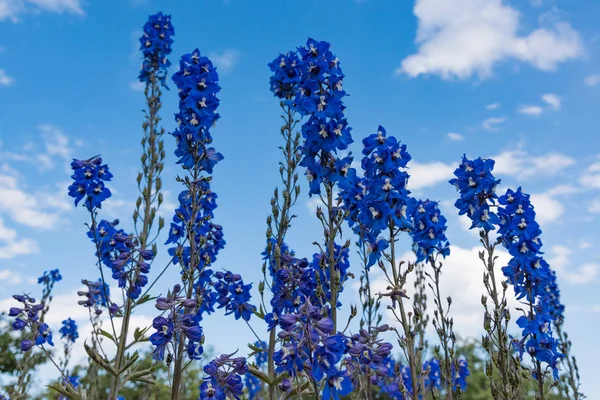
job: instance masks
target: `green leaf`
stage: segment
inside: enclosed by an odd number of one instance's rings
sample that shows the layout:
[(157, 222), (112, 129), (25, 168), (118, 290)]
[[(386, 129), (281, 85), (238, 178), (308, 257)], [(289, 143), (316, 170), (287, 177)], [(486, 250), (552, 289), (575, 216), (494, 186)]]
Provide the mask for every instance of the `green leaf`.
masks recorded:
[(108, 332), (102, 329), (99, 329), (98, 332), (98, 334), (107, 338), (116, 343), (114, 336)]
[(93, 349), (84, 342), (84, 347), (87, 353), (94, 362), (96, 363), (109, 373), (114, 376), (118, 376), (117, 371), (110, 365), (109, 361), (101, 356)]

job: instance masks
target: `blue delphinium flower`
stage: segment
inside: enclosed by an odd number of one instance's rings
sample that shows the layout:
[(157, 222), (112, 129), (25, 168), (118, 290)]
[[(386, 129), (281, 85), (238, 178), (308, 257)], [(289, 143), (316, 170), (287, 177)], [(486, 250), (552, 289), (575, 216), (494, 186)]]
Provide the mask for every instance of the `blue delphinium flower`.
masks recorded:
[(233, 314), (236, 320), (241, 318), (246, 321), (249, 321), (256, 308), (255, 306), (249, 303), (252, 297), (250, 291), (253, 283), (245, 284), (239, 274), (235, 274), (229, 271), (223, 272), (219, 271), (213, 274), (217, 281), (213, 282), (213, 286), (218, 296), (216, 301), (218, 304), (218, 308), (226, 308), (226, 315)]
[(38, 284), (52, 284), (56, 282), (62, 281), (62, 277), (59, 270), (55, 269), (50, 271), (45, 271), (43, 275), (42, 276), (38, 278)]
[(61, 335), (61, 339), (65, 339), (70, 342), (74, 343), (79, 336), (76, 322), (70, 318), (62, 322), (63, 325), (59, 331)]
[(117, 280), (119, 287), (126, 289), (127, 295), (132, 299), (136, 299), (141, 295), (142, 289), (148, 282), (147, 274), (150, 272), (150, 262), (154, 257), (154, 252), (149, 249), (141, 250), (136, 247), (140, 243), (134, 239), (133, 235), (126, 234), (122, 229), (117, 230), (116, 225), (120, 222), (117, 220), (110, 222), (102, 219), (99, 223), (94, 222), (88, 233), (88, 237), (96, 244), (97, 254), (103, 264), (111, 269), (113, 279)]
[(209, 399), (219, 399), (232, 398), (239, 400), (243, 394), (243, 387), (242, 376), (248, 372), (248, 367), (246, 363), (246, 359), (242, 357), (232, 357), (233, 354), (225, 354), (216, 358), (206, 365), (203, 370), (207, 375), (200, 387), (200, 400)]
[(445, 258), (450, 252), (449, 243), (445, 234), (447, 221), (440, 211), (437, 202), (429, 200), (422, 201), (420, 200), (414, 200), (409, 203), (409, 214), (412, 216), (413, 226), (410, 232), (413, 239), (413, 245), (417, 258), (417, 262), (425, 261), (434, 254), (440, 254)]
[(463, 357), (460, 357), (457, 362), (458, 369), (453, 364), (452, 366), (453, 384), (455, 388), (460, 387), (464, 391), (467, 387), (467, 383), (466, 379), (470, 374), (467, 360)]
[(555, 277), (549, 265), (542, 257), (540, 236), (542, 232), (535, 219), (536, 214), (530, 200), (530, 196), (519, 188), (515, 191), (508, 189), (505, 195), (499, 198), (500, 207), (498, 212), (501, 220), (500, 227), (498, 231), (502, 243), (512, 257), (508, 264), (502, 270), (509, 283), (513, 285), (517, 299), (524, 299), (529, 306), (517, 320), (517, 324), (522, 330), (522, 337), (513, 339), (513, 346), (521, 358), (526, 351), (538, 366), (532, 370), (533, 377), (539, 380), (543, 379), (540, 363), (545, 363), (552, 369), (555, 379), (558, 379), (558, 364), (563, 356), (558, 349), (559, 342), (553, 337), (552, 323), (557, 314), (557, 306), (552, 296), (548, 296), (548, 289), (556, 285)]
[(68, 187), (70, 197), (71, 195), (75, 200), (76, 207), (80, 201), (84, 199), (84, 204), (87, 209), (91, 211), (96, 208), (101, 208), (101, 203), (112, 195), (110, 190), (104, 186), (104, 181), (110, 181), (113, 176), (110, 172), (107, 165), (102, 165), (102, 160), (98, 155), (86, 160), (80, 160), (74, 159), (70, 165), (74, 173), (71, 178), (75, 181)]
[(459, 209), (459, 215), (466, 215), (472, 220), (472, 224), (470, 228), (480, 228), (490, 231), (495, 229), (494, 225), (498, 225), (500, 221), (497, 215), (490, 210), (490, 204), (495, 204), (496, 194), (496, 188), (500, 181), (495, 178), (492, 173), (495, 161), (491, 159), (481, 159), (469, 160), (463, 155), (462, 163), (454, 172), (455, 178), (449, 181), (459, 192), (461, 197), (455, 202), (455, 206)]
[(13, 298), (22, 304), (20, 307), (11, 307), (9, 311), (9, 316), (16, 317), (12, 325), (13, 330), (18, 331), (22, 331), (27, 327), (34, 335), (33, 340), (27, 339), (23, 340), (20, 345), (21, 350), (28, 351), (34, 346), (41, 346), (47, 343), (51, 346), (55, 346), (52, 339), (52, 334), (48, 325), (40, 321), (40, 314), (45, 307), (43, 303), (36, 303), (35, 299), (27, 295), (13, 295)]
[(85, 279), (81, 282), (87, 287), (87, 291), (78, 291), (78, 296), (84, 296), (86, 300), (79, 300), (78, 304), (86, 307), (94, 308), (94, 314), (102, 314), (102, 309), (110, 306), (110, 291), (108, 285), (100, 279), (94, 282)]
[(378, 261), (383, 251), (389, 246), (389, 242), (379, 237), (381, 233), (388, 230), (391, 222), (398, 229), (410, 231), (413, 225), (408, 209), (411, 200), (409, 196), (410, 192), (407, 188), (409, 176), (405, 170), (412, 157), (407, 150), (406, 145), (401, 145), (394, 136), (388, 136), (384, 127), (379, 126), (376, 133), (370, 135), (363, 140), (363, 157), (361, 164), (365, 176), (360, 178), (353, 168), (348, 168), (347, 179), (340, 183), (340, 196), (348, 213), (348, 222), (355, 232), (359, 235), (361, 242), (367, 244), (369, 254), (368, 263), (369, 268)]
[(217, 162), (223, 159), (222, 155), (206, 145), (212, 142), (212, 138), (210, 134), (210, 129), (219, 118), (216, 110), (219, 104), (219, 100), (216, 95), (220, 90), (216, 69), (208, 58), (201, 56), (197, 49), (191, 53), (184, 55), (180, 62), (180, 70), (173, 75), (173, 80), (179, 91), (179, 112), (175, 116), (179, 127), (171, 134), (176, 138), (177, 146), (175, 154), (178, 158), (178, 164), (182, 164), (183, 168), (190, 169), (195, 166), (201, 170), (211, 173), (214, 166)]
[(165, 15), (161, 12), (150, 16), (143, 28), (144, 32), (140, 39), (140, 48), (144, 58), (139, 78), (140, 82), (148, 82), (153, 79), (152, 76), (154, 73), (164, 86), (167, 74), (167, 69), (171, 64), (167, 57), (171, 52), (171, 46), (173, 42), (174, 29), (172, 24), (170, 15)]
[[(342, 99), (346, 94), (342, 87), (343, 74), (338, 60), (330, 50), (330, 43), (308, 39), (306, 46), (298, 49), (297, 56), (288, 55), (278, 59), (283, 71), (278, 72), (276, 65), (270, 65), (275, 74), (271, 81), (272, 89), (276, 96), (292, 97), (290, 93), (295, 87), (294, 98), (289, 101), (295, 111), (308, 118), (302, 126), (303, 143), (300, 147), (303, 157), (300, 165), (307, 168), (306, 174), (310, 181), (309, 195), (320, 193), (322, 183), (333, 184), (339, 180), (341, 167), (335, 154), (340, 150), (345, 150), (353, 141), (350, 133), (351, 129), (344, 115), (345, 108)], [(289, 75), (293, 77), (285, 81), (284, 77)], [(295, 80), (299, 70), (299, 81)]]
[(302, 61), (296, 52), (289, 52), (286, 54), (281, 54), (270, 63), (268, 65), (273, 74), (270, 79), (270, 89), (277, 98), (291, 100), (296, 94), (301, 80), (303, 68)]

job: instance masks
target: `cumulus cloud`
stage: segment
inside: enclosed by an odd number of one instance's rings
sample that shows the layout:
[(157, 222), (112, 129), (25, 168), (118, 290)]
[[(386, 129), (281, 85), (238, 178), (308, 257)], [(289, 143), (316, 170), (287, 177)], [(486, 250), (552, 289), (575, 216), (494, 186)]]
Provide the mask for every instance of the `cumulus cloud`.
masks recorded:
[(18, 21), (20, 15), (31, 13), (47, 12), (60, 14), (67, 13), (82, 15), (85, 14), (81, 4), (81, 0), (0, 0), (0, 21), (5, 20), (11, 20), (14, 22)]
[(539, 116), (547, 111), (558, 111), (561, 106), (561, 99), (555, 94), (548, 93), (541, 96), (542, 103), (545, 103), (545, 107), (538, 105), (524, 105), (519, 107), (517, 111), (522, 114), (533, 116)]
[[(443, 265), (443, 278), (440, 285), (440, 289), (443, 297), (452, 296), (451, 314), (458, 335), (470, 337), (477, 336), (481, 333), (483, 324), (483, 309), (481, 303), (481, 296), (486, 292), (482, 282), (484, 267), (477, 253), (482, 249), (478, 246), (471, 248), (464, 248), (452, 245), (450, 256), (445, 259)], [(385, 292), (387, 284), (381, 272), (377, 271), (372, 281), (373, 293)], [(496, 264), (497, 271), (509, 262), (510, 255), (502, 249), (497, 249), (495, 253), (498, 257)], [(512, 311), (518, 304), (510, 287), (507, 292), (507, 299)], [(406, 261), (414, 261), (414, 253), (405, 253), (398, 259)], [(409, 297), (412, 297), (413, 282), (406, 282)], [(428, 301), (432, 303), (427, 305), (429, 310), (433, 309), (433, 298), (429, 294)], [(391, 312), (387, 312), (386, 317), (390, 323), (394, 320)], [(501, 272), (497, 277), (497, 283), (500, 287)]]
[(501, 0), (417, 0), (414, 7), (414, 13), (418, 21), (418, 28), (416, 42), (419, 47), (417, 53), (409, 56), (403, 60), (396, 73), (415, 77), (425, 74), (434, 74), (446, 79), (454, 78), (465, 79), (477, 74), (481, 79), (490, 76), (495, 65), (500, 62), (511, 59), (521, 61), (541, 70), (555, 70), (558, 64), (582, 55), (583, 51), (580, 35), (566, 22), (558, 20), (548, 21), (538, 28), (527, 33), (521, 25), (519, 12)]
[(408, 188), (411, 190), (418, 190), (426, 187), (430, 187), (442, 182), (447, 181), (453, 177), (453, 172), (456, 168), (456, 166), (446, 164), (442, 162), (419, 163), (412, 160), (409, 164), (409, 168), (408, 173), (411, 175), (408, 183)]
[(536, 221), (542, 225), (559, 220), (560, 217), (564, 214), (565, 210), (564, 204), (548, 193), (531, 194), (531, 201), (534, 206), (536, 214)]
[(499, 154), (491, 157), (496, 161), (494, 172), (500, 175), (504, 174), (513, 176), (518, 180), (525, 180), (541, 176), (552, 176), (557, 174), (566, 168), (575, 164), (575, 159), (560, 153), (554, 152), (543, 155), (535, 156), (528, 153), (519, 146), (516, 149), (503, 151)]

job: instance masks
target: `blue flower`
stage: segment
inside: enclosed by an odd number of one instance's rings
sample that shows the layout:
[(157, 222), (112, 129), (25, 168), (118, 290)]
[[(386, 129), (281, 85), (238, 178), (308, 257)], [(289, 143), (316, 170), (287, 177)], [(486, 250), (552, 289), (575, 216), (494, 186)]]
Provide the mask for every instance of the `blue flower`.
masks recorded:
[(71, 178), (75, 181), (68, 187), (70, 197), (71, 195), (75, 200), (76, 207), (80, 201), (84, 199), (84, 204), (87, 209), (91, 211), (96, 208), (101, 208), (102, 202), (111, 196), (110, 190), (104, 186), (104, 181), (110, 181), (113, 176), (110, 172), (107, 165), (102, 165), (102, 160), (98, 155), (86, 160), (80, 160), (74, 159), (71, 164), (71, 167), (74, 172)]
[(171, 46), (173, 42), (174, 29), (169, 15), (165, 15), (160, 12), (150, 16), (143, 29), (145, 31), (140, 39), (140, 48), (144, 58), (139, 78), (140, 82), (150, 82), (155, 74), (164, 87), (167, 73), (166, 70), (171, 64), (167, 57), (171, 52)]
[(78, 334), (76, 322), (70, 318), (62, 322), (63, 325), (59, 331), (61, 334), (61, 339), (65, 339), (69, 342), (74, 343), (79, 336)]
[(463, 155), (462, 164), (453, 172), (456, 177), (448, 182), (453, 184), (459, 192), (461, 197), (456, 201), (455, 205), (459, 210), (459, 215), (467, 215), (472, 221), (470, 229), (478, 228), (490, 231), (495, 229), (495, 225), (500, 223), (498, 216), (490, 210), (490, 204), (495, 204), (496, 194), (496, 188), (500, 181), (495, 178), (492, 173), (495, 161), (491, 159), (483, 159), (469, 160)]
[(352, 392), (353, 388), (352, 384), (349, 378), (341, 371), (337, 371), (329, 375), (325, 381), (325, 383), (322, 395), (322, 400), (340, 400), (340, 396), (344, 396), (349, 394)]

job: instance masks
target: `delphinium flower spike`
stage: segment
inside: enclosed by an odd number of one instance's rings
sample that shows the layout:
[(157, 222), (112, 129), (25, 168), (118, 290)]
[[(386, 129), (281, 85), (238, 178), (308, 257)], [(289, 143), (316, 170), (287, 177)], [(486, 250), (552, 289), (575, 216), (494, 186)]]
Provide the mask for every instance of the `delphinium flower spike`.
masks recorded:
[[(521, 381), (518, 362), (512, 355), (512, 351), (508, 333), (508, 322), (510, 318), (506, 297), (508, 285), (506, 281), (501, 282), (501, 289), (497, 278), (495, 249), (499, 242), (492, 239), (491, 235), (499, 223), (500, 219), (494, 209), (497, 199), (496, 188), (500, 181), (493, 176), (494, 160), (480, 158), (473, 160), (468, 159), (465, 154), (460, 165), (454, 172), (455, 178), (448, 182), (455, 186), (460, 195), (454, 206), (459, 209), (459, 215), (466, 215), (471, 221), (471, 229), (479, 229), (480, 239), (484, 249), (479, 255), (484, 265), (483, 283), (486, 289), (487, 295), (482, 296), (482, 304), (484, 308), (484, 328), (486, 333), (482, 338), (483, 346), (490, 356), (490, 360), (486, 365), (486, 373), (489, 378), (493, 397), (503, 399), (515, 399), (518, 395)], [(492, 306), (487, 305), (488, 299), (492, 300)]]
[(505, 195), (499, 198), (500, 207), (498, 212), (500, 217), (499, 239), (512, 257), (507, 266), (502, 268), (504, 275), (513, 287), (517, 298), (524, 303), (526, 309), (521, 309), (523, 314), (515, 321), (522, 330), (522, 336), (511, 341), (521, 361), (524, 353), (528, 353), (533, 364), (531, 369), (532, 375), (537, 384), (537, 395), (542, 400), (546, 398), (545, 387), (546, 369), (551, 370), (555, 380), (558, 380), (559, 365), (563, 356), (559, 350), (552, 327), (552, 321), (556, 316), (556, 305), (551, 296), (547, 296), (547, 289), (555, 283), (553, 273), (549, 265), (541, 255), (541, 229), (535, 219), (536, 215), (529, 196), (519, 188), (515, 191), (508, 189)]

